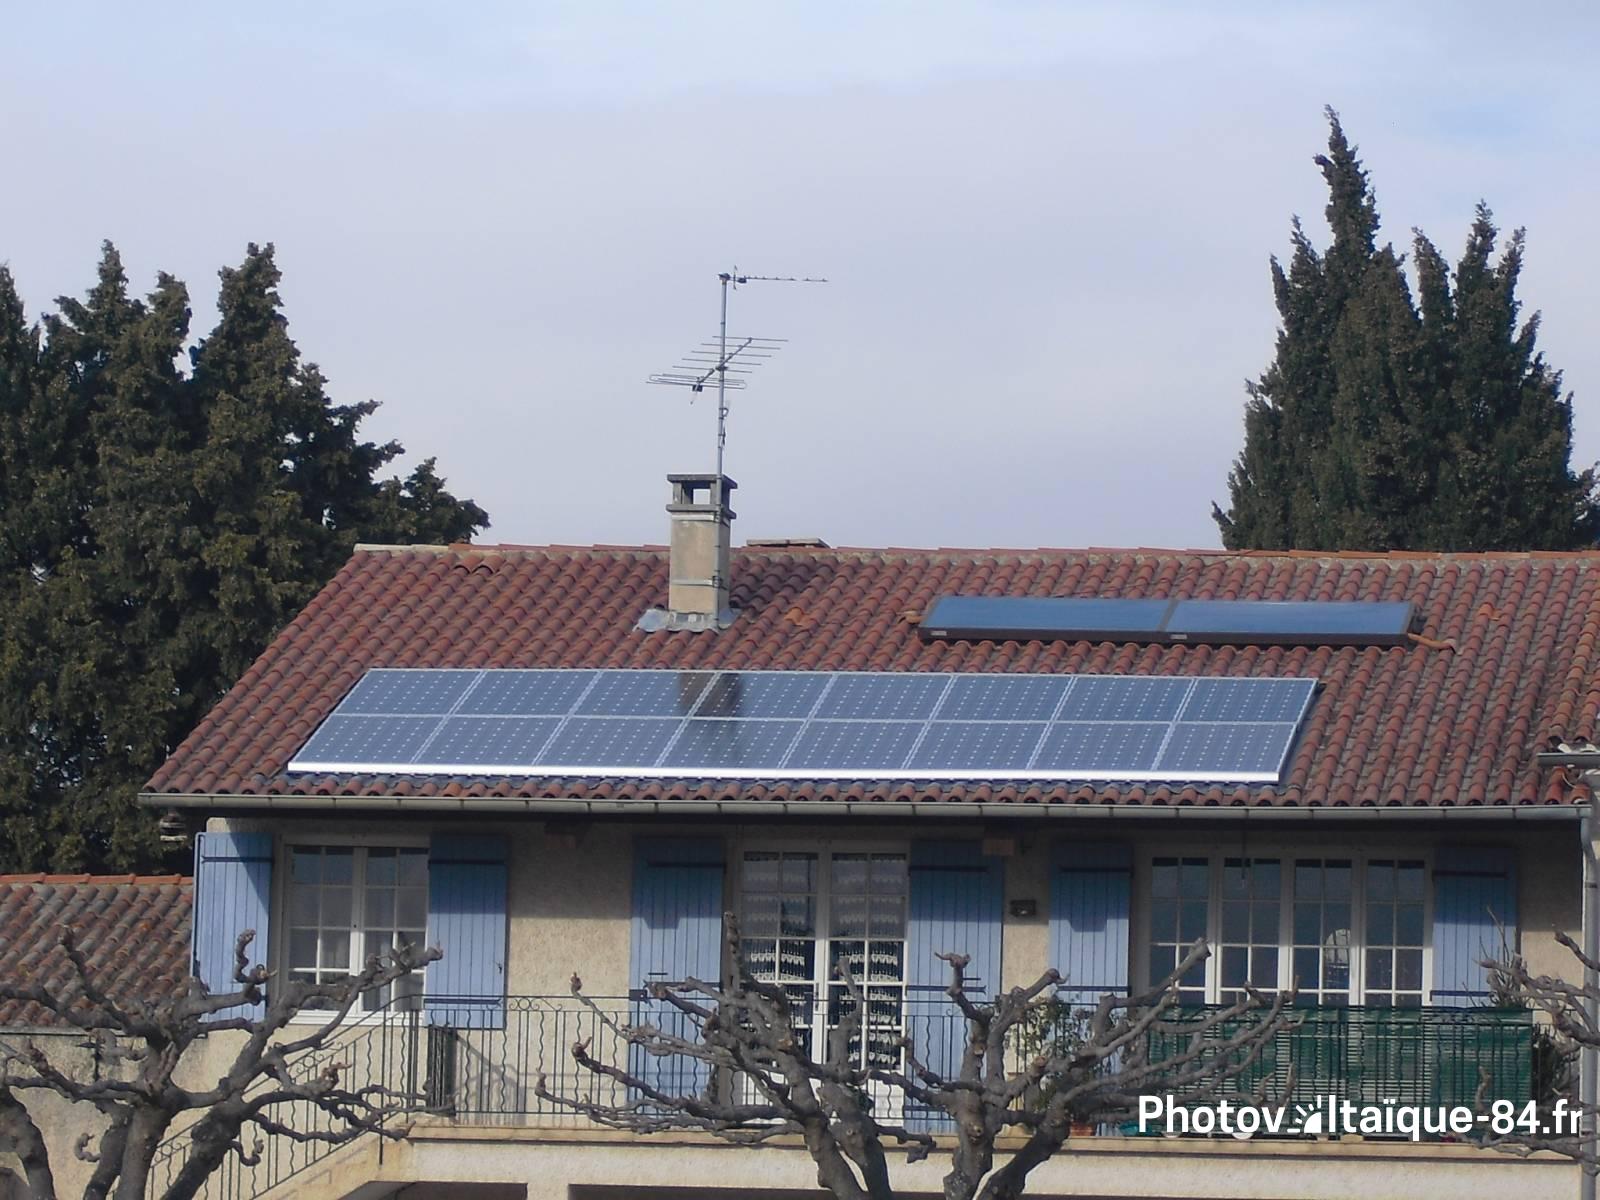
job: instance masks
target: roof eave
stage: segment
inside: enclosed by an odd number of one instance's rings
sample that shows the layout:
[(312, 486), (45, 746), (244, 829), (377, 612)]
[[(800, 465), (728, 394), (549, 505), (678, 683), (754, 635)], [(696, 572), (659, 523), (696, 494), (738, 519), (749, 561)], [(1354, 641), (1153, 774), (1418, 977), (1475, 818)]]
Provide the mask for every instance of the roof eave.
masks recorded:
[(456, 813), (629, 815), (646, 816), (691, 812), (712, 815), (907, 817), (917, 819), (996, 819), (1267, 820), (1575, 820), (1593, 803), (1466, 805), (1319, 806), (1315, 805), (1177, 805), (1086, 803), (1023, 803), (999, 801), (810, 801), (682, 799), (663, 800), (506, 797), (501, 798), (385, 795), (187, 794), (142, 793), (140, 803), (152, 807), (255, 811), (422, 812)]

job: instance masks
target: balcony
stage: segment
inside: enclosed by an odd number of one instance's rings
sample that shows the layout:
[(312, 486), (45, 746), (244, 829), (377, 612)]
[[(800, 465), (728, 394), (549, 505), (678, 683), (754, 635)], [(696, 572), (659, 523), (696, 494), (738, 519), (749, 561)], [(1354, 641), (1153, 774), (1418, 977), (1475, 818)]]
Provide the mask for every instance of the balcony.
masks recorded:
[[(596, 999), (598, 1013), (567, 996), (512, 996), (500, 1028), (471, 1028), (482, 1012), (433, 1007), (426, 1013), (393, 1009), (369, 1016), (315, 1056), (294, 1064), (307, 1076), (333, 1062), (344, 1064), (346, 1087), (379, 1084), (421, 1096), (437, 1118), (461, 1125), (566, 1129), (586, 1127), (588, 1118), (538, 1095), (536, 1084), (542, 1072), (550, 1092), (600, 1105), (626, 1104), (627, 1089), (572, 1062), (571, 1047), (582, 1040), (597, 1061), (639, 1072), (645, 1065), (640, 1049), (628, 1045), (604, 1017), (620, 1025), (645, 1018), (646, 1000)], [(1330, 1097), (1358, 1104), (1396, 1103), (1475, 1107), (1480, 1081), (1488, 1077), (1487, 1098), (1523, 1104), (1537, 1097), (1535, 1036), (1531, 1012), (1515, 1009), (1331, 1007), (1296, 1009), (1298, 1024), (1280, 1033), (1237, 1086), (1243, 1094), (1261, 1085), (1295, 1103)], [(205, 1186), (204, 1196), (243, 1200), (259, 1196), (338, 1151), (338, 1146), (273, 1138), (258, 1164), (246, 1167), (233, 1160)], [(940, 1003), (884, 1013), (860, 1052), (889, 1056), (904, 1033), (920, 1048), (959, 1043), (964, 1023), (952, 1006)], [(684, 1060), (652, 1059), (649, 1068), (662, 1085), (695, 1092), (704, 1085), (703, 1068)], [(180, 1134), (169, 1141), (156, 1165), (151, 1191), (173, 1177), (186, 1156), (186, 1139)], [(1037, 1027), (1018, 1039), (1018, 1062), (1067, 1030)], [(296, 1116), (299, 1128), (314, 1128), (326, 1118), (306, 1104)], [(937, 1115), (891, 1112), (893, 1116), (939, 1131)]]

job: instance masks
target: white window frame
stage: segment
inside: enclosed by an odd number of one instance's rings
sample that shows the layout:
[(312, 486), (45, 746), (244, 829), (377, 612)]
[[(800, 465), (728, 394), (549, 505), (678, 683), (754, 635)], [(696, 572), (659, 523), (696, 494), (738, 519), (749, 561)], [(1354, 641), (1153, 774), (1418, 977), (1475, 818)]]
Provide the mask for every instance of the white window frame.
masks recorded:
[[(902, 935), (901, 976), (897, 985), (901, 998), (901, 1022), (905, 1022), (910, 929), (911, 849), (910, 839), (788, 838), (781, 837), (740, 838), (732, 843), (732, 882), (735, 898), (734, 910), (743, 922), (745, 893), (744, 870), (747, 853), (815, 853), (817, 860), (817, 889), (815, 893), (814, 934), (815, 950), (811, 980), (778, 981), (780, 986), (788, 984), (813, 988), (811, 1033), (814, 1039), (825, 1035), (830, 991), (837, 984), (828, 977), (827, 950), (830, 942), (832, 890), (827, 883), (832, 857), (837, 854), (900, 854), (906, 863), (904, 931)], [(866, 979), (856, 981), (865, 992), (872, 984)], [(898, 1093), (882, 1098), (891, 1102)]]
[[(279, 835), (274, 856), (274, 879), (277, 883), (272, 905), (272, 930), (269, 962), (276, 976), (285, 980), (290, 977), (290, 952), (291, 925), (289, 896), (292, 883), (292, 853), (295, 848), (349, 847), (359, 849), (431, 849), (431, 838), (427, 835), (407, 834), (376, 836), (362, 833), (318, 832), (301, 836)], [(361, 889), (353, 882), (351, 941), (352, 962), (356, 962), (358, 937), (366, 932), (358, 920), (360, 908), (355, 896)], [(384, 1010), (369, 1012), (361, 1010), (359, 998), (342, 1023), (348, 1025), (382, 1021)], [(304, 1009), (290, 1023), (314, 1025), (326, 1024), (333, 1009)], [(427, 975), (425, 966), (417, 972), (422, 976), (423, 989), (419, 996), (426, 996)], [(432, 915), (430, 910), (425, 912), (424, 936)]]
[[(1339, 844), (1316, 845), (1252, 842), (1247, 848), (1160, 844), (1141, 849), (1136, 859), (1135, 893), (1140, 899), (1133, 923), (1134, 977), (1143, 990), (1161, 981), (1150, 978), (1149, 961), (1151, 944), (1152, 872), (1154, 860), (1165, 858), (1205, 858), (1210, 863), (1206, 939), (1213, 952), (1206, 962), (1205, 1004), (1222, 1003), (1221, 967), (1222, 865), (1228, 859), (1276, 859), (1282, 864), (1278, 944), (1278, 989), (1287, 989), (1293, 981), (1293, 945), (1294, 865), (1297, 861), (1350, 860), (1354, 868), (1351, 899), (1350, 1006), (1366, 1005), (1366, 875), (1370, 861), (1421, 861), (1424, 877), (1422, 927), (1422, 1006), (1433, 1005), (1433, 848)], [(1397, 989), (1392, 987), (1375, 990), (1390, 994)]]

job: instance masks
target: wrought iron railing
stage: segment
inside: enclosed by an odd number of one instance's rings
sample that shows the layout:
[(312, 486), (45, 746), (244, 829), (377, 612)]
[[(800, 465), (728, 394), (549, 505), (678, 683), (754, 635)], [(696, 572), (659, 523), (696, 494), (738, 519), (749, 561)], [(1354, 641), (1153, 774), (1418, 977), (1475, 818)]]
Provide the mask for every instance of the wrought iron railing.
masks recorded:
[[(362, 1014), (317, 1050), (301, 1054), (290, 1063), (291, 1078), (309, 1081), (331, 1065), (338, 1065), (340, 1088), (356, 1091), (374, 1085), (411, 1096), (426, 1097), (430, 1087), (420, 1050), (424, 1047), (422, 1013), (407, 1010), (408, 999), (400, 999), (375, 1012)], [(198, 1194), (201, 1200), (245, 1200), (262, 1195), (337, 1152), (342, 1146), (328, 1141), (298, 1141), (282, 1136), (262, 1137), (257, 1161), (247, 1164), (231, 1153), (205, 1182)], [(187, 1128), (169, 1137), (155, 1153), (146, 1194), (156, 1199), (165, 1193), (191, 1158), (192, 1141)], [(275, 1120), (303, 1132), (336, 1130), (341, 1122), (306, 1099), (274, 1105), (269, 1113)], [(255, 1137), (247, 1127), (241, 1138), (246, 1150), (254, 1150)], [(293, 1040), (296, 1030), (292, 1027), (285, 1031), (283, 1040)], [(276, 1085), (268, 1080), (262, 1089)]]
[[(578, 1065), (571, 1052), (581, 1042), (595, 1060), (636, 1074), (645, 1069), (667, 1089), (695, 1090), (702, 1082), (697, 1064), (671, 1059), (646, 1059), (618, 1030), (649, 1015), (640, 999), (600, 998), (589, 1007), (568, 996), (511, 996), (502, 1014), (487, 1014), (479, 1003), (458, 1010), (431, 998), (426, 1014), (389, 1008), (342, 1032), (329, 1046), (295, 1061), (296, 1075), (309, 1078), (330, 1063), (340, 1063), (345, 1086), (379, 1084), (417, 1096), (421, 1110), (462, 1123), (578, 1127), (588, 1122), (577, 1110), (542, 1096), (536, 1084), (542, 1075), (549, 1093), (602, 1106), (620, 1106), (630, 1100), (626, 1085)], [(1230, 1089), (1243, 1095), (1260, 1088), (1283, 1100), (1301, 1102), (1329, 1096), (1362, 1104), (1474, 1105), (1487, 1077), (1487, 1098), (1526, 1102), (1533, 1094), (1534, 1029), (1530, 1012), (1514, 1009), (1301, 1008)], [(254, 1167), (230, 1158), (208, 1182), (202, 1197), (251, 1200), (321, 1161), (339, 1148), (324, 1142), (294, 1142), (270, 1138)], [(964, 1041), (965, 1020), (948, 1001), (905, 1005), (895, 1028), (870, 1033), (859, 1052), (877, 1055), (903, 1032), (925, 1058)], [(1018, 1064), (1051, 1042), (1074, 1037), (1075, 1020), (1064, 1012), (1019, 1031), (1012, 1048)], [(162, 1147), (149, 1194), (159, 1196), (188, 1159), (188, 1136), (181, 1132)], [(308, 1102), (298, 1102), (285, 1118), (303, 1128), (327, 1128), (332, 1119)], [(1154, 1035), (1153, 1056), (1173, 1053), (1184, 1038), (1180, 1032)], [(1188, 1010), (1173, 1019), (1198, 1019), (1203, 1010)], [(1223, 1039), (1232, 1031), (1220, 1026), (1213, 1035)], [(919, 1114), (892, 1113), (913, 1121)]]

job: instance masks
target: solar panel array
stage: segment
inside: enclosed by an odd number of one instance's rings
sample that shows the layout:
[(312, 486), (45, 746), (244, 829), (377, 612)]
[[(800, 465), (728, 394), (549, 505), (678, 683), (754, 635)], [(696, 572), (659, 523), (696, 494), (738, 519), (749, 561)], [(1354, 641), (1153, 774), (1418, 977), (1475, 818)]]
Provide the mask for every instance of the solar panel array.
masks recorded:
[(925, 639), (970, 640), (1074, 640), (1149, 643), (1364, 645), (1405, 645), (1415, 617), (1411, 602), (1202, 600), (1157, 598), (1134, 599), (949, 595), (935, 600), (918, 628)]
[(290, 772), (545, 776), (1223, 782), (1276, 783), (1317, 684), (1310, 678), (1275, 679), (773, 671), (370, 669), (289, 763)]

